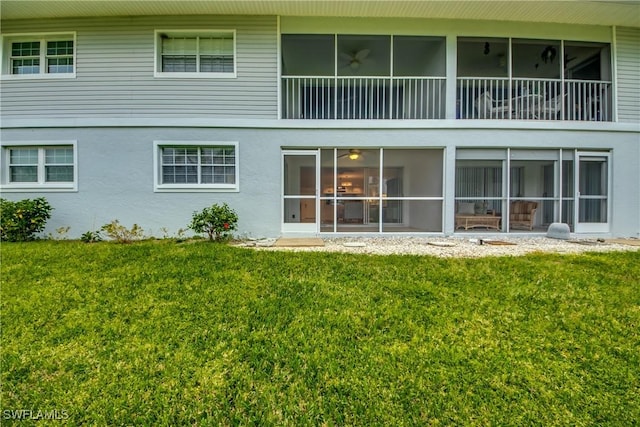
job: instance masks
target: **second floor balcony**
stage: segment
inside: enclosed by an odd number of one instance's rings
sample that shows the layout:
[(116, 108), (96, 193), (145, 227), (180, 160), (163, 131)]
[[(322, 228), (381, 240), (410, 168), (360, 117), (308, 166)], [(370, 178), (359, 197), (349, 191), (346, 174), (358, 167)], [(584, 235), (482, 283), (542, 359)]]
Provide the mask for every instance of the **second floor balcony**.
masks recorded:
[(281, 83), (282, 115), (285, 119), (415, 120), (460, 119), (575, 121), (613, 121), (613, 90), (611, 76), (610, 48), (608, 44), (540, 40), (457, 38), (457, 75), (447, 75), (445, 39), (436, 37), (308, 35), (283, 35), (283, 74)]

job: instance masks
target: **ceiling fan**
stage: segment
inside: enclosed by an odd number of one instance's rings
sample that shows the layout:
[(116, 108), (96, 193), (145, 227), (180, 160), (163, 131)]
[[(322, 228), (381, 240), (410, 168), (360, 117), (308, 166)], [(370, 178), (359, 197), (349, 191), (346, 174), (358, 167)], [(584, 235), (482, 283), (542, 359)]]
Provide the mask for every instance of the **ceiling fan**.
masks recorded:
[(351, 52), (353, 53), (347, 53), (341, 52), (340, 57), (346, 64), (345, 68), (350, 68), (353, 70), (357, 69), (362, 65), (368, 62), (368, 57), (370, 53), (370, 49), (360, 49), (362, 50)]
[(356, 149), (350, 149), (348, 153), (343, 154), (337, 157), (340, 158), (347, 157), (351, 160), (357, 160), (363, 156), (362, 152), (360, 150)]

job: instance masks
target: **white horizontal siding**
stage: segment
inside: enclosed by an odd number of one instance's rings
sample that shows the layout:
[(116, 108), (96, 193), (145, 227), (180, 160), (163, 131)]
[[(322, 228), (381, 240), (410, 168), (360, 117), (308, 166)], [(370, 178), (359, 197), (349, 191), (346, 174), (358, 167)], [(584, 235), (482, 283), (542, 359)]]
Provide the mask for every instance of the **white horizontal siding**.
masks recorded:
[(640, 122), (640, 28), (616, 28), (616, 34), (617, 78), (618, 120), (621, 122)]
[[(76, 117), (165, 117), (182, 116), (216, 118), (277, 118), (277, 33), (275, 17), (193, 16), (174, 17), (136, 17), (124, 18), (12, 21), (2, 23), (2, 34), (75, 31), (77, 35), (76, 79), (56, 79), (2, 80), (2, 115), (6, 118), (26, 118), (71, 116)], [(154, 78), (154, 29), (236, 29), (237, 78), (205, 79), (180, 79)]]

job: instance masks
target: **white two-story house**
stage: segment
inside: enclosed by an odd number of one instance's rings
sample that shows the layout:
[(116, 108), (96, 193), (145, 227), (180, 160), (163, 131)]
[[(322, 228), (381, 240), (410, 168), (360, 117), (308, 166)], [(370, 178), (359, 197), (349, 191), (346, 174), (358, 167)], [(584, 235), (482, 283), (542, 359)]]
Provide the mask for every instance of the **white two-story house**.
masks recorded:
[(44, 196), (55, 209), (48, 229), (69, 226), (74, 237), (116, 219), (126, 225), (138, 223), (151, 235), (187, 227), (193, 211), (224, 201), (239, 213), (239, 233), (246, 236), (375, 234), (444, 235), (476, 233), (504, 234), (545, 233), (550, 223), (565, 222), (576, 236), (640, 236), (640, 4), (636, 2), (324, 1), (31, 1), (3, 0), (1, 6), (1, 137), (0, 192), (11, 200)]

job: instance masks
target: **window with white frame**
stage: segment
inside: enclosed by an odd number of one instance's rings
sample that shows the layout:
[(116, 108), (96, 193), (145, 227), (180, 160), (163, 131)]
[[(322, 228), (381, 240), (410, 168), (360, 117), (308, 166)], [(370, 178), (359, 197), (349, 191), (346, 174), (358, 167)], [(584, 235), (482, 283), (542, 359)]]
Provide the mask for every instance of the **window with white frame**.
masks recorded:
[(223, 190), (237, 191), (238, 187), (238, 166), (237, 143), (188, 143), (156, 142), (157, 151), (156, 164), (156, 190), (178, 190), (182, 189)]
[(2, 147), (6, 174), (2, 178), (4, 190), (16, 189), (20, 190), (31, 189), (37, 190), (54, 189), (66, 189), (75, 190), (77, 185), (77, 161), (75, 143), (69, 144), (59, 144), (52, 145), (19, 145)]
[(3, 37), (3, 49), (5, 53), (3, 59), (3, 76), (36, 77), (40, 76), (57, 77), (67, 77), (75, 75), (75, 34), (43, 34), (41, 35), (8, 35)]
[(227, 31), (156, 31), (156, 50), (157, 54), (156, 75), (161, 76), (192, 77), (234, 77), (236, 68), (235, 61), (235, 30)]

